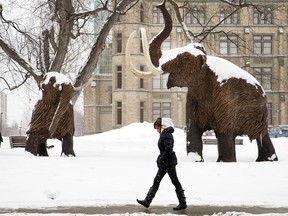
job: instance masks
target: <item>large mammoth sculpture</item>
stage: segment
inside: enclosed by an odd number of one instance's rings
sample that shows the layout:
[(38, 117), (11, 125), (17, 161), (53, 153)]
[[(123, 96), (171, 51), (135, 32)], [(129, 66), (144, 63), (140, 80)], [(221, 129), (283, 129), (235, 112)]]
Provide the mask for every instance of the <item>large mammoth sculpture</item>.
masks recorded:
[(27, 133), (28, 137), (27, 138), (25, 150), (36, 156), (48, 156), (46, 145), (49, 138), (55, 138), (62, 141), (62, 151), (61, 155), (70, 156), (75, 156), (73, 148), (74, 122), (73, 106), (70, 102), (74, 87), (69, 79), (65, 75), (55, 72), (48, 72), (43, 78), (43, 80), (40, 86), (42, 93), (42, 99), (38, 100), (33, 111), (30, 124)]
[(144, 51), (144, 55), (147, 61), (148, 72), (144, 72), (134, 69), (131, 58), (131, 41), (136, 32), (134, 31), (130, 36), (127, 43), (126, 52), (126, 61), (130, 66), (133, 73), (139, 77), (149, 77), (165, 73), (169, 74), (167, 85), (168, 88), (175, 87), (188, 87), (186, 106), (186, 122), (188, 127), (187, 140), (187, 153), (196, 161), (204, 161), (202, 153), (203, 146), (202, 139), (202, 134), (207, 130), (213, 129), (216, 134), (218, 142), (218, 162), (236, 162), (235, 143), (236, 136), (241, 135), (248, 135), (251, 140), (256, 139), (258, 147), (258, 156), (256, 161), (277, 161), (278, 159), (273, 145), (267, 132), (267, 117), (266, 96), (264, 90), (254, 77), (237, 66), (223, 59), (217, 57), (207, 56), (202, 44), (192, 43), (187, 46), (166, 51), (161, 52), (161, 43), (170, 35), (172, 28), (172, 20), (170, 15), (165, 6), (165, 0), (159, 7), (163, 14), (165, 22), (165, 28), (148, 44), (145, 29), (141, 29), (142, 42)]

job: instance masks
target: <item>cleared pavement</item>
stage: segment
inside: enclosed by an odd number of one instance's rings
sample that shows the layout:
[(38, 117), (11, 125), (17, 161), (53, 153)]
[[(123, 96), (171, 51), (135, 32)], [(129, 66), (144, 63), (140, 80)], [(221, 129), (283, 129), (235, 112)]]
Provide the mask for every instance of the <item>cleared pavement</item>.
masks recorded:
[(194, 206), (192, 205), (188, 206), (186, 210), (174, 211), (173, 209), (174, 205), (168, 206), (155, 206), (151, 205), (148, 209), (138, 205), (126, 205), (112, 206), (108, 205), (104, 207), (83, 206), (65, 207), (65, 206), (49, 208), (34, 209), (26, 208), (10, 209), (6, 209), (0, 208), (0, 214), (7, 213), (43, 213), (69, 213), (74, 214), (78, 213), (87, 214), (114, 214), (118, 213), (122, 214), (127, 213), (138, 213), (143, 212), (149, 214), (149, 213), (160, 214), (165, 214), (169, 213), (185, 215), (197, 216), (212, 215), (213, 213), (217, 213), (236, 212), (243, 212), (255, 214), (270, 213), (288, 213), (288, 208), (267, 208), (255, 206), (251, 207), (239, 206)]

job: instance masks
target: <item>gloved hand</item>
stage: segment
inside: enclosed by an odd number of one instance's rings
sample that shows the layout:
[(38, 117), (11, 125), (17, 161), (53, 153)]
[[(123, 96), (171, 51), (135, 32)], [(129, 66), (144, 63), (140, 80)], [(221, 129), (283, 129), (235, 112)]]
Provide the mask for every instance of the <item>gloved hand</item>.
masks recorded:
[(163, 159), (160, 155), (157, 159), (157, 165), (159, 169), (164, 169), (165, 168), (165, 164)]

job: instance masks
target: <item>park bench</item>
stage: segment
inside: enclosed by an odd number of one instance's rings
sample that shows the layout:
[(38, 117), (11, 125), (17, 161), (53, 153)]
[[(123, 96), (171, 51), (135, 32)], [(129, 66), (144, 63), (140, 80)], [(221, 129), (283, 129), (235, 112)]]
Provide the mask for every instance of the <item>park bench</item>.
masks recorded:
[(22, 147), (24, 148), (26, 145), (26, 136), (10, 136), (9, 138), (10, 142), (10, 146), (11, 148)]
[[(203, 144), (210, 145), (217, 145), (217, 139), (215, 138), (202, 138), (202, 140)], [(235, 139), (235, 144), (238, 145), (243, 145), (243, 139)]]

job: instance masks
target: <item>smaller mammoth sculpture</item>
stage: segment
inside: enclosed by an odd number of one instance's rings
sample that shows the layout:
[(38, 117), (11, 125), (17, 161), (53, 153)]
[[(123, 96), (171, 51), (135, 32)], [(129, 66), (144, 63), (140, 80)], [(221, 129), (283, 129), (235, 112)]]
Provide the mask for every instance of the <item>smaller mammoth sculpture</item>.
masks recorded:
[(43, 80), (40, 86), (42, 93), (42, 97), (36, 104), (34, 108), (28, 130), (27, 131), (27, 138), (25, 151), (29, 152), (36, 156), (48, 156), (47, 148), (47, 139), (54, 138), (62, 141), (62, 150), (61, 155), (66, 156), (75, 156), (73, 148), (74, 122), (73, 106), (70, 102), (74, 87), (69, 79), (64, 75), (57, 72), (48, 72), (43, 78)]
[(162, 12), (165, 22), (165, 28), (148, 44), (145, 29), (141, 28), (141, 32), (144, 55), (147, 65), (149, 71), (145, 72), (135, 69), (131, 60), (132, 40), (136, 33), (135, 30), (130, 36), (127, 42), (126, 51), (126, 61), (135, 75), (139, 77), (148, 77), (168, 73), (167, 87), (188, 87), (186, 106), (187, 140), (187, 153), (196, 161), (204, 161), (202, 153), (203, 148), (202, 135), (206, 130), (214, 129), (218, 142), (218, 162), (236, 162), (235, 141), (236, 136), (243, 135), (247, 135), (251, 140), (256, 139), (258, 147), (258, 156), (256, 161), (277, 161), (278, 159), (274, 147), (268, 134), (268, 126), (267, 119), (268, 113), (266, 105), (267, 101), (265, 93), (258, 81), (251, 75), (237, 66), (221, 58), (206, 55), (206, 51), (202, 45), (197, 43), (191, 43), (184, 47), (161, 51), (161, 46), (163, 42), (170, 34), (172, 30), (172, 20), (170, 15), (165, 6), (165, 0), (162, 4), (158, 6)]

